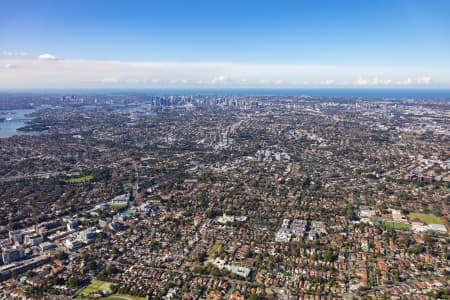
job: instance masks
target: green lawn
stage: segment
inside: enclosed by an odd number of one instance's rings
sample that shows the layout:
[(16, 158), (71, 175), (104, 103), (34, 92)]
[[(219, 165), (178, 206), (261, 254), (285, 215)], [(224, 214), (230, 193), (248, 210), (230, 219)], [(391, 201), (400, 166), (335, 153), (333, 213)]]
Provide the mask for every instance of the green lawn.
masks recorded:
[(147, 299), (145, 297), (141, 297), (126, 295), (115, 294), (105, 298), (102, 298), (102, 300), (143, 300)]
[(111, 292), (110, 287), (113, 283), (98, 280), (94, 279), (91, 283), (90, 285), (89, 285), (85, 288), (77, 295), (76, 299), (90, 299), (95, 298), (96, 293), (99, 291), (106, 291)]
[(392, 222), (383, 222), (383, 224), (386, 228), (390, 229), (403, 230), (410, 230), (411, 228), (412, 227), (408, 224)]
[(439, 224), (444, 225), (443, 221), (438, 217), (432, 214), (428, 214), (415, 212), (416, 213), (411, 213), (408, 215), (408, 219), (411, 221), (415, 219), (418, 219), (423, 222), (427, 224)]
[(118, 209), (123, 209), (127, 207), (128, 205), (128, 203), (124, 203), (122, 204), (114, 203), (116, 204), (111, 204), (112, 207)]
[(72, 177), (64, 180), (64, 182), (71, 184), (81, 183), (85, 183), (89, 182), (94, 179), (94, 176), (90, 175), (88, 175), (86, 176)]
[(211, 248), (208, 253), (210, 259), (214, 259), (219, 256), (224, 252), (224, 246), (222, 241), (217, 241)]

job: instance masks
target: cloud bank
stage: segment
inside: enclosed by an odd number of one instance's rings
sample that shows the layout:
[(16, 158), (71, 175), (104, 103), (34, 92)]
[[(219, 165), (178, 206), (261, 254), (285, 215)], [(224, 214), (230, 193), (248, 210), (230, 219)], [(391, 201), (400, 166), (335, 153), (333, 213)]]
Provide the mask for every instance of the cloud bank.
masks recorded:
[(327, 87), (365, 87), (369, 88), (384, 87), (450, 87), (450, 70), (382, 67), (315, 65), (285, 64), (257, 64), (214, 62), (167, 62), (133, 61), (88, 60), (64, 58), (48, 53), (41, 54), (33, 57), (23, 52), (1, 51), (0, 56), (0, 75), (0, 88), (144, 88), (197, 87), (212, 88), (281, 87), (304, 88)]
[(57, 56), (47, 53), (43, 54), (42, 54), (37, 57), (39, 60), (46, 61), (52, 61), (59, 60), (59, 58)]

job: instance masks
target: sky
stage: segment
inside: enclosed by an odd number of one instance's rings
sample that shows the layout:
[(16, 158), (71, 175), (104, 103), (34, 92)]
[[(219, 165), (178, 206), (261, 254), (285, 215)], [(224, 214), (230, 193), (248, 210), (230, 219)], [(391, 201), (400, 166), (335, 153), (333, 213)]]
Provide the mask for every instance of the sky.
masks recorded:
[(404, 87), (415, 88), (450, 88), (450, 1), (444, 0), (297, 0), (293, 1), (211, 0), (170, 1), (166, 0), (127, 1), (107, 0), (48, 1), (0, 0), (0, 89), (35, 88), (267, 88), (279, 87), (302, 88), (346, 87), (371, 88)]

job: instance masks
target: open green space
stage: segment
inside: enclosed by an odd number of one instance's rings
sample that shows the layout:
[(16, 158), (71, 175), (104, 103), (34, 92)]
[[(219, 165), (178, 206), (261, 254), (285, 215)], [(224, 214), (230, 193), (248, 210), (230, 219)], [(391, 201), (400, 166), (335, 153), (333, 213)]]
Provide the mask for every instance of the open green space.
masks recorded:
[(104, 291), (111, 292), (110, 286), (111, 288), (112, 283), (98, 280), (94, 279), (92, 282), (77, 295), (76, 299), (91, 299), (99, 296), (98, 293), (100, 291)]
[(211, 248), (208, 253), (210, 259), (214, 259), (219, 256), (223, 253), (225, 249), (224, 250), (224, 245), (222, 241), (217, 241)]
[(112, 207), (116, 209), (123, 209), (127, 207), (128, 207), (128, 203), (115, 203), (110, 205), (112, 206)]
[(428, 214), (416, 212), (408, 214), (408, 219), (411, 221), (417, 219), (427, 224), (439, 224), (444, 225), (444, 223), (441, 218), (438, 217), (432, 214)]
[(90, 175), (88, 175), (86, 176), (72, 177), (64, 180), (65, 183), (73, 184), (80, 183), (85, 183), (89, 182), (94, 179), (94, 176)]
[(383, 222), (383, 226), (389, 229), (402, 230), (410, 230), (411, 228), (412, 227), (408, 224), (392, 222)]
[(126, 295), (117, 294), (104, 298), (101, 299), (103, 300), (144, 300), (147, 298), (143, 297), (134, 296)]

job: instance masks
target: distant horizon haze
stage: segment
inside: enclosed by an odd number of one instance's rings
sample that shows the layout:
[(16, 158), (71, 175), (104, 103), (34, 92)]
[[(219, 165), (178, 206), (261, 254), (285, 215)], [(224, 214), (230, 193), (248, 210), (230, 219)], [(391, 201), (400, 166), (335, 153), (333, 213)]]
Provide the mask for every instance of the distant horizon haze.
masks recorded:
[(68, 89), (0, 89), (0, 94), (16, 93), (21, 94), (59, 94), (63, 95), (72, 94), (76, 95), (87, 94), (128, 94), (132, 93), (141, 94), (152, 96), (168, 96), (172, 95), (179, 96), (212, 95), (256, 96), (286, 96), (339, 97), (355, 97), (378, 98), (404, 99), (408, 98), (421, 99), (450, 99), (450, 89), (424, 88), (320, 88), (311, 88), (307, 89), (289, 88), (282, 88), (277, 88), (163, 88), (142, 88), (138, 89), (134, 88), (90, 88)]

